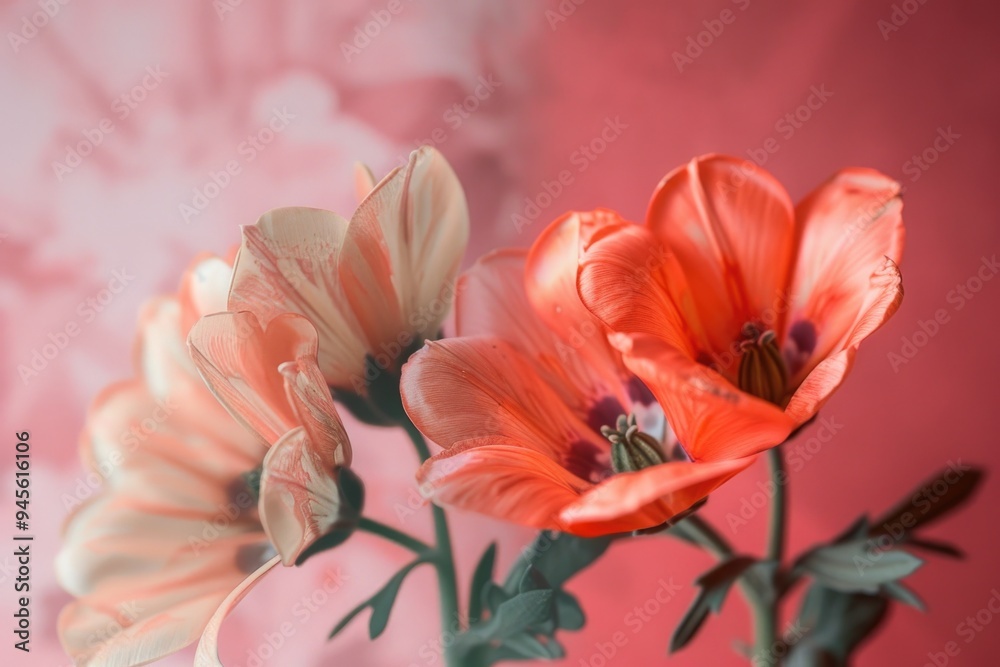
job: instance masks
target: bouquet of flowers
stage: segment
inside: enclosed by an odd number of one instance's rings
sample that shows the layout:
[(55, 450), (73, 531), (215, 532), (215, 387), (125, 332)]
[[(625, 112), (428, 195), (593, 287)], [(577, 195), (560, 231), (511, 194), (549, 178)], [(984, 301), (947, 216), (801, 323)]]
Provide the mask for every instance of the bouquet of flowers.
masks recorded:
[[(107, 478), (101, 493), (74, 510), (56, 566), (62, 583), (75, 598), (58, 619), (62, 644), (79, 665), (140, 665), (197, 642), (197, 665), (218, 665), (218, 631), (227, 614), (272, 570), (293, 579), (295, 565), (347, 548), (360, 530), (412, 551), (412, 560), (334, 626), (330, 635), (366, 617), (373, 641), (386, 630), (397, 594), (411, 571), (426, 565), (438, 573), (445, 664), (466, 667), (564, 656), (559, 634), (584, 628), (586, 603), (564, 589), (567, 581), (624, 540), (672, 537), (707, 550), (718, 562), (696, 580), (698, 591), (668, 643), (671, 651), (683, 650), (736, 584), (754, 611), (753, 641), (743, 649), (752, 665), (844, 665), (896, 602), (921, 607), (921, 600), (903, 581), (923, 563), (917, 553), (961, 557), (956, 546), (923, 538), (920, 530), (969, 499), (983, 474), (959, 463), (939, 472), (878, 518), (860, 517), (831, 539), (800, 554), (786, 553), (787, 473), (781, 447), (808, 425), (847, 378), (861, 343), (893, 315), (904, 297), (899, 267), (904, 235), (899, 184), (872, 169), (845, 168), (794, 206), (782, 186), (754, 163), (718, 155), (702, 156), (668, 174), (655, 188), (644, 224), (627, 221), (611, 210), (567, 213), (550, 223), (529, 248), (493, 250), (459, 275), (469, 233), (467, 201), (457, 177), (438, 151), (424, 147), (379, 182), (361, 165), (355, 173), (359, 206), (349, 219), (321, 209), (274, 209), (243, 230), (242, 242), (229, 257), (196, 257), (175, 294), (151, 300), (140, 317), (134, 377), (107, 388), (94, 402), (82, 440), (83, 461)], [(341, 410), (366, 424), (403, 429), (415, 447), (415, 474), (434, 520), (435, 540), (428, 543), (365, 514), (365, 471), (352, 467), (352, 448), (370, 446), (345, 430)], [(760, 458), (769, 460), (772, 477), (769, 536), (762, 554), (737, 550), (698, 512), (715, 490)], [(458, 582), (446, 510), (454, 507), (538, 529), (537, 539), (504, 575), (495, 571), (496, 542), (481, 556), (470, 582)], [(782, 633), (783, 603), (804, 587), (794, 639)], [(444, 338), (442, 324), (454, 309), (454, 335)]]

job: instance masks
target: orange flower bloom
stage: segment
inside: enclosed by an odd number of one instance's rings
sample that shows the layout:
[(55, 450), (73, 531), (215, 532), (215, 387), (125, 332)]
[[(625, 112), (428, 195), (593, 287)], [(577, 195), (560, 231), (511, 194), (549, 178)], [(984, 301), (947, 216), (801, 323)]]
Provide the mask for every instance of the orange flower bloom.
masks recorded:
[[(710, 155), (696, 159), (667, 175), (654, 192), (645, 226), (624, 222), (609, 212), (581, 249), (578, 288), (582, 301), (611, 331), (627, 367), (646, 382), (659, 401), (681, 443), (695, 461), (716, 461), (751, 455), (782, 442), (798, 426), (811, 419), (847, 376), (861, 341), (877, 329), (898, 309), (903, 293), (898, 267), (904, 240), (899, 184), (877, 172), (865, 169), (844, 169), (793, 208), (784, 188), (762, 169), (736, 158)], [(572, 219), (554, 225), (572, 225)]]
[(555, 529), (586, 536), (625, 532), (660, 525), (695, 505), (722, 482), (751, 464), (753, 459), (704, 463), (692, 461), (678, 444), (647, 388), (622, 366), (619, 354), (609, 346), (601, 326), (580, 304), (574, 282), (578, 245), (577, 230), (595, 224), (597, 216), (572, 216), (572, 224), (560, 225), (541, 237), (530, 254), (519, 250), (498, 251), (485, 257), (459, 279), (456, 314), (459, 337), (429, 344), (405, 364), (402, 383), (404, 408), (418, 429), (446, 449), (423, 465), (418, 477), (436, 503), (453, 505), (540, 529)]

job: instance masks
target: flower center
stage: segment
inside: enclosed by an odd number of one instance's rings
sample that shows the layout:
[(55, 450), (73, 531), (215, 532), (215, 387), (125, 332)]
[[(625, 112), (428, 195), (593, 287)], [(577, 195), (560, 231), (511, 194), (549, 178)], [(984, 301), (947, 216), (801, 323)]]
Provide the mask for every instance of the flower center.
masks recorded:
[(663, 463), (667, 460), (657, 439), (639, 430), (634, 413), (627, 416), (621, 414), (617, 420), (616, 427), (602, 426), (601, 433), (611, 444), (611, 456), (612, 468), (615, 473), (632, 472)]
[(742, 332), (743, 338), (740, 343), (741, 355), (738, 372), (738, 385), (741, 390), (779, 406), (783, 405), (788, 382), (788, 372), (778, 345), (776, 334), (773, 330), (762, 330), (756, 323), (748, 322), (743, 327)]

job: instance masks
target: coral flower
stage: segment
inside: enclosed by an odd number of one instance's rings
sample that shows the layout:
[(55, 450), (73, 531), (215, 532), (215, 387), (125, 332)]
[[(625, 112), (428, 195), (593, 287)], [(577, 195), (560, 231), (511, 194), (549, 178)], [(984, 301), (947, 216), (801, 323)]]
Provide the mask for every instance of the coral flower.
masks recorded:
[(585, 306), (611, 330), (628, 368), (645, 381), (661, 404), (679, 440), (695, 460), (708, 461), (751, 455), (783, 441), (791, 431), (814, 416), (851, 370), (859, 344), (896, 312), (903, 294), (899, 269), (904, 237), (899, 184), (877, 172), (863, 169), (843, 169), (794, 207), (782, 186), (756, 165), (735, 158), (711, 155), (699, 158), (667, 175), (654, 192), (644, 226), (625, 222), (610, 213), (582, 246), (577, 288)]
[(707, 463), (693, 462), (675, 440), (649, 390), (623, 367), (618, 353), (608, 345), (602, 327), (579, 303), (574, 281), (579, 239), (573, 235), (580, 225), (568, 225), (542, 237), (531, 252), (504, 249), (484, 257), (459, 279), (456, 314), (459, 337), (431, 343), (411, 357), (402, 372), (403, 403), (411, 420), (425, 434), (446, 449), (423, 465), (418, 477), (433, 500), (541, 529), (556, 529), (585, 536), (626, 532), (658, 526), (691, 508), (725, 480), (751, 464), (753, 458)]
[(425, 147), (413, 152), (406, 167), (395, 169), (375, 186), (367, 169), (357, 169), (356, 182), (359, 195), (370, 189), (349, 221), (330, 211), (306, 208), (282, 208), (264, 214), (255, 225), (245, 227), (229, 301), (229, 311), (253, 311), (262, 324), (287, 311), (307, 317), (320, 333), (319, 364), (327, 383), (341, 394), (371, 395), (373, 383), (384, 377), (398, 379), (399, 368), (406, 357), (426, 339), (435, 337), (452, 301), (455, 279), (468, 238), (469, 224), (465, 195), (452, 169), (438, 151)]
[[(292, 563), (308, 539), (328, 528), (330, 511), (305, 511), (288, 506), (287, 497), (300, 491), (286, 479), (303, 479), (311, 461), (303, 461), (295, 445), (301, 438), (287, 437), (288, 446), (269, 448), (232, 419), (205, 386), (184, 345), (187, 333), (201, 316), (224, 310), (232, 268), (220, 259), (202, 259), (185, 274), (178, 296), (160, 298), (147, 305), (141, 318), (136, 357), (137, 377), (105, 389), (92, 406), (81, 442), (83, 458), (91, 470), (107, 480), (98, 495), (80, 506), (67, 522), (64, 546), (56, 561), (61, 584), (78, 599), (62, 610), (57, 627), (64, 647), (78, 665), (138, 665), (154, 661), (201, 638), (196, 664), (218, 665), (216, 645), (219, 628), (226, 615), (265, 573), (280, 562)], [(289, 394), (297, 405), (310, 405), (308, 386), (301, 378), (316, 374), (316, 335), (289, 323), (284, 354), (278, 346), (268, 346), (274, 376), (288, 378)], [(311, 419), (301, 410), (296, 420), (281, 411), (268, 417), (285, 418), (288, 432), (328, 427), (331, 418)], [(329, 446), (323, 465), (349, 461), (344, 438), (339, 448)], [(256, 498), (259, 477), (261, 501)]]

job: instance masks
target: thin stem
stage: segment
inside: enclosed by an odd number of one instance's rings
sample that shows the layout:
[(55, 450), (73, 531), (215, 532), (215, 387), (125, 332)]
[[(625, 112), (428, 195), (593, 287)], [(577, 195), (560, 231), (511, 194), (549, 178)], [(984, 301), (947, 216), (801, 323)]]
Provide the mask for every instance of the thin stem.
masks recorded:
[(768, 450), (768, 460), (772, 483), (775, 489), (770, 508), (770, 522), (767, 558), (774, 561), (780, 565), (784, 556), (786, 527), (787, 523), (787, 511), (786, 488), (788, 480), (783, 455), (779, 446)]
[(699, 515), (692, 515), (684, 520), (693, 536), (703, 548), (707, 550), (720, 561), (730, 557), (734, 554), (733, 549), (724, 538), (715, 529), (712, 525), (705, 521)]
[[(774, 492), (771, 502), (766, 558), (774, 564), (776, 578), (780, 571), (784, 557), (788, 509), (787, 502), (787, 485), (788, 481), (783, 454), (779, 446), (768, 450), (769, 469)], [(755, 610), (755, 642), (754, 657), (759, 663), (769, 665), (777, 663), (777, 656), (772, 655), (772, 648), (778, 639), (779, 607), (781, 594), (777, 589), (777, 582), (773, 580), (765, 585)]]
[[(446, 513), (441, 507), (431, 503), (434, 523), (437, 557), (434, 562), (438, 573), (439, 592), (441, 603), (441, 611), (442, 635), (457, 630), (460, 624), (457, 581), (455, 569), (453, 551)], [(422, 463), (430, 458), (430, 451), (421, 433), (410, 422), (404, 426), (419, 455)], [(445, 652), (445, 662), (450, 667), (457, 667), (456, 657), (446, 647)]]
[(371, 518), (367, 517), (363, 517), (359, 520), (358, 529), (371, 534), (376, 535), (406, 548), (418, 554), (421, 554), (433, 551), (433, 547), (418, 539)]

